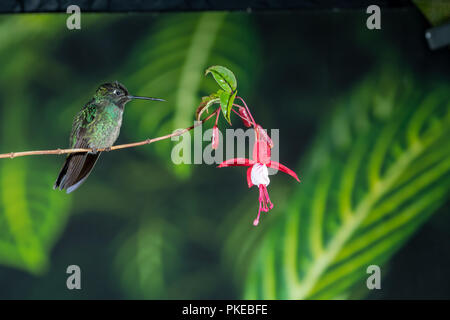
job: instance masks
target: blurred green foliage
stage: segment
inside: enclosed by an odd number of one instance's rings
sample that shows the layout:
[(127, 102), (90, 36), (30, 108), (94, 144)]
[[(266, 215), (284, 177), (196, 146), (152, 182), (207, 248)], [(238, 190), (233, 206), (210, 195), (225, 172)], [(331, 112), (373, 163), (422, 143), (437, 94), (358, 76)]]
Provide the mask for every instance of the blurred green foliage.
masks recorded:
[[(59, 194), (55, 193), (48, 187), (53, 179), (54, 169), (43, 162), (30, 159), (17, 159), (20, 161), (0, 161), (0, 235), (0, 262), (33, 273), (41, 273), (47, 269), (49, 253), (54, 243), (58, 238), (67, 220), (68, 208), (70, 201)], [(18, 17), (14, 19), (3, 19), (0, 28), (0, 55), (3, 61), (10, 61), (2, 64), (2, 74), (1, 85), (3, 94), (1, 100), (3, 106), (11, 106), (7, 108), (3, 107), (0, 120), (1, 132), (0, 138), (2, 150), (33, 147), (26, 139), (29, 133), (27, 123), (32, 123), (32, 101), (30, 96), (23, 94), (29, 83), (30, 77), (39, 73), (46, 67), (53, 65), (45, 55), (46, 49), (43, 41), (56, 35), (52, 31), (58, 20), (48, 17)], [(20, 49), (24, 40), (33, 43), (34, 52)], [(29, 62), (40, 59), (40, 64)], [(11, 51), (16, 53), (11, 57)]]
[(435, 0), (431, 1), (421, 0), (412, 0), (416, 5), (433, 25), (439, 25), (443, 23), (448, 22), (450, 18), (450, 3), (446, 0)]
[[(422, 36), (426, 24), (417, 10), (394, 10), (383, 13), (383, 30), (375, 33), (360, 27), (366, 14), (357, 12), (290, 12), (271, 14), (219, 13), (193, 14), (83, 14), (81, 31), (68, 31), (65, 26), (66, 15), (0, 16), (0, 153), (66, 147), (73, 117), (101, 83), (119, 79), (133, 94), (155, 96), (169, 100), (163, 105), (129, 102), (118, 144), (141, 140), (191, 125), (201, 97), (217, 90), (217, 83), (202, 73), (208, 65), (225, 65), (238, 77), (239, 93), (248, 102), (256, 119), (267, 128), (280, 128), (280, 162), (297, 169), (304, 181), (298, 185), (282, 175), (273, 177), (269, 191), (276, 206), (257, 229), (251, 225), (257, 209), (257, 191), (246, 187), (244, 170), (221, 171), (212, 166), (174, 166), (170, 159), (171, 141), (105, 154), (84, 186), (69, 196), (51, 189), (63, 157), (45, 156), (0, 160), (0, 298), (242, 298), (340, 298), (367, 297), (368, 291), (363, 289), (366, 264), (383, 263), (383, 271), (410, 261), (392, 256), (436, 210), (440, 213), (416, 234), (415, 245), (428, 237), (443, 240), (448, 233), (448, 208), (442, 205), (448, 195), (448, 106), (447, 97), (449, 61), (445, 54), (428, 52)], [(422, 270), (447, 270), (450, 260), (443, 255), (450, 241), (443, 241), (433, 248), (433, 262), (414, 259), (413, 276), (418, 277)], [(81, 266), (83, 291), (65, 290), (66, 269), (71, 263)], [(435, 289), (444, 281), (440, 278), (428, 286), (425, 295), (450, 296), (447, 289)], [(379, 297), (393, 297), (401, 288), (412, 288), (408, 281), (393, 286)], [(407, 246), (401, 253), (415, 255), (420, 252)], [(408, 23), (407, 35), (402, 27)]]
[(450, 187), (450, 106), (447, 86), (438, 86), (419, 88), (409, 75), (394, 76), (395, 67), (387, 66), (381, 75), (374, 75), (357, 85), (351, 96), (339, 102), (340, 106), (313, 147), (309, 159), (303, 168), (303, 187), (293, 194), (279, 222), (266, 235), (249, 274), (246, 289), (246, 299), (333, 299), (350, 297), (355, 283), (359, 287), (367, 276), (366, 267), (372, 264), (383, 265), (411, 235), (447, 198)]

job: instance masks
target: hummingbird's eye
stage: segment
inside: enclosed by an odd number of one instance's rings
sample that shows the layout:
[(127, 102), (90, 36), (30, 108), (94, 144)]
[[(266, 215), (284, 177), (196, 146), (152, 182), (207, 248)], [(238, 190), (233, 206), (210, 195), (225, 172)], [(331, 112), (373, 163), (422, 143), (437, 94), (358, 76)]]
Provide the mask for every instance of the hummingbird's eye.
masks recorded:
[(114, 93), (118, 96), (120, 96), (122, 92), (121, 91), (116, 89), (115, 91), (114, 89)]

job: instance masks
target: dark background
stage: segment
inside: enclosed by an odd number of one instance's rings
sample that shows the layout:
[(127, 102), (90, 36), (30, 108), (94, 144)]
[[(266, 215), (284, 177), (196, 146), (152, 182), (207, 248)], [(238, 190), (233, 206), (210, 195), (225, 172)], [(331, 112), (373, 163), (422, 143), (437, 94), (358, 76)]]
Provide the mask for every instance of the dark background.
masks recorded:
[(63, 0), (4, 0), (0, 6), (0, 12), (65, 12), (68, 6), (74, 4), (79, 6), (83, 12), (90, 11), (94, 12), (111, 11), (132, 11), (136, 12), (155, 11), (187, 11), (210, 10), (246, 10), (250, 8), (254, 10), (278, 10), (309, 9), (358, 8), (366, 8), (370, 5), (375, 4), (386, 8), (401, 7), (408, 7), (412, 6), (411, 0), (285, 0), (281, 1), (271, 0), (256, 0), (250, 1), (232, 0), (228, 1), (212, 0), (192, 0), (188, 1), (174, 0), (155, 1), (143, 0), (132, 0), (128, 1), (114, 0), (77, 0), (73, 1)]

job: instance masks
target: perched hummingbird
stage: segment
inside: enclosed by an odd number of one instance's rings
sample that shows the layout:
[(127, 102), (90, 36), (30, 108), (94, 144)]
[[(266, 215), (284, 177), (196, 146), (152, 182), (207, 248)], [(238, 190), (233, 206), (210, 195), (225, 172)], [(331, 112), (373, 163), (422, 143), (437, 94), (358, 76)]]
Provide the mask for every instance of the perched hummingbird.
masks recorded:
[(66, 189), (66, 193), (70, 193), (78, 188), (88, 177), (101, 153), (95, 149), (107, 149), (113, 146), (119, 135), (122, 122), (122, 118), (125, 104), (133, 99), (143, 99), (148, 100), (165, 101), (162, 99), (147, 97), (131, 96), (123, 85), (116, 81), (112, 83), (105, 83), (98, 88), (94, 96), (82, 109), (77, 115), (73, 122), (70, 138), (70, 148), (90, 148), (94, 150), (93, 152), (83, 153), (73, 153), (68, 155), (56, 181), (54, 185), (54, 189), (58, 188), (61, 190)]

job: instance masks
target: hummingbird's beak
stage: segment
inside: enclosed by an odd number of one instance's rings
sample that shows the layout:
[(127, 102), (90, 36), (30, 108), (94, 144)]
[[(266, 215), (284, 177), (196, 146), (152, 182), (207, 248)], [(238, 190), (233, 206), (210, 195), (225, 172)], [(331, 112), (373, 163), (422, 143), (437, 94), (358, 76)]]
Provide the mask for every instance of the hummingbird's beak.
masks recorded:
[(149, 97), (135, 96), (128, 95), (128, 98), (131, 99), (136, 99), (149, 100), (158, 101), (162, 101), (166, 102), (165, 101), (164, 99)]

